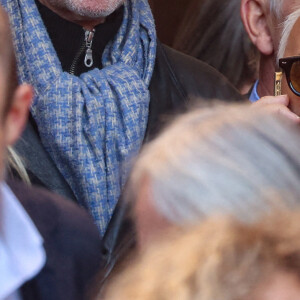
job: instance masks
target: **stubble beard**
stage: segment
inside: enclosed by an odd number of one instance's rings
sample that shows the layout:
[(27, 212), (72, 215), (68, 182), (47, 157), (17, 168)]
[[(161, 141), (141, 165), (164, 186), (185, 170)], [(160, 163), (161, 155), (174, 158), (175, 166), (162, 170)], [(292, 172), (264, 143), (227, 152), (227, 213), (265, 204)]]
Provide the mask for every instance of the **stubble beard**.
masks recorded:
[(99, 18), (106, 17), (116, 10), (126, 0), (48, 0), (53, 6), (65, 8), (71, 12), (82, 17), (92, 18)]

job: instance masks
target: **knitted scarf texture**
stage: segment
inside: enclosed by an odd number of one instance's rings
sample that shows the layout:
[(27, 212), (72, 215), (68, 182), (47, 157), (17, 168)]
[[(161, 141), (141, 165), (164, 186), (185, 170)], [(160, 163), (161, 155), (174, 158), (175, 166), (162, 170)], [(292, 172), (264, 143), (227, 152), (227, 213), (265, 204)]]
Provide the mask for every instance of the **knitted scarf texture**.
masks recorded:
[(103, 235), (130, 171), (130, 160), (139, 152), (145, 133), (148, 117), (150, 95), (148, 89), (154, 68), (156, 52), (156, 36), (154, 22), (147, 0), (129, 0), (125, 2), (123, 22), (117, 35), (107, 46), (102, 57), (103, 70), (94, 69), (77, 77), (63, 71), (40, 15), (33, 0), (0, 0), (10, 17), (17, 59), (19, 79), (21, 83), (26, 82), (34, 85), (35, 97), (31, 108), (31, 112), (37, 124), (42, 143), (73, 191), (80, 204), (89, 209), (102, 235)]

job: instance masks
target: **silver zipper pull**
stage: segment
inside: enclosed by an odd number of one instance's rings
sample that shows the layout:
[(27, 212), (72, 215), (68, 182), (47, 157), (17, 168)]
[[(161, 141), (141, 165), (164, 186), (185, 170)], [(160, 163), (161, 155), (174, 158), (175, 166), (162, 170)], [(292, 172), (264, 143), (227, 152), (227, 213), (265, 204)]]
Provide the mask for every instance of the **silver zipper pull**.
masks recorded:
[(88, 48), (86, 51), (84, 62), (86, 67), (92, 67), (93, 65), (93, 61), (92, 50)]
[(93, 62), (92, 47), (93, 40), (95, 32), (95, 29), (94, 29), (91, 31), (87, 30), (86, 29), (85, 34), (86, 52), (84, 62), (86, 67), (90, 67), (89, 68), (93, 66)]

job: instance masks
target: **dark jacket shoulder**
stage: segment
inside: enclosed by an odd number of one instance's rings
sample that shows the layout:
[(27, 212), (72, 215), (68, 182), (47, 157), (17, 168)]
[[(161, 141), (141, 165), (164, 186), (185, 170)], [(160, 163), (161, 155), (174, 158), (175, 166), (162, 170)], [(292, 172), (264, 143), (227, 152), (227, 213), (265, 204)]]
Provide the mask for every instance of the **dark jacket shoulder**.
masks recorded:
[[(207, 99), (215, 98), (228, 101), (232, 101), (241, 100), (241, 95), (228, 80), (227, 78), (215, 69), (206, 63), (190, 56), (184, 54), (162, 44), (158, 43), (157, 50), (156, 72), (160, 83), (163, 83), (162, 79), (166, 74), (168, 72), (174, 87), (176, 87), (179, 96), (184, 97), (187, 99), (195, 97), (201, 97), (204, 101)], [(161, 73), (164, 72), (163, 76), (158, 76), (158, 73)]]
[(201, 104), (210, 103), (212, 99), (217, 99), (229, 102), (244, 100), (241, 95), (222, 74), (207, 64), (194, 58), (179, 52), (158, 42), (155, 66), (149, 89), (151, 98), (150, 103), (148, 125), (145, 140), (148, 141), (156, 135), (172, 116), (183, 112), (190, 107), (191, 102), (201, 102)]
[(37, 276), (25, 284), (22, 288), (22, 293), (23, 299), (38, 299), (52, 300), (75, 299), (86, 299), (85, 295), (95, 275), (97, 274), (103, 263), (101, 253), (101, 242), (98, 231), (92, 220), (85, 210), (81, 209), (75, 204), (59, 196), (42, 189), (29, 187), (22, 183), (10, 180), (8, 184), (31, 218), (43, 238), (47, 258), (46, 264)]

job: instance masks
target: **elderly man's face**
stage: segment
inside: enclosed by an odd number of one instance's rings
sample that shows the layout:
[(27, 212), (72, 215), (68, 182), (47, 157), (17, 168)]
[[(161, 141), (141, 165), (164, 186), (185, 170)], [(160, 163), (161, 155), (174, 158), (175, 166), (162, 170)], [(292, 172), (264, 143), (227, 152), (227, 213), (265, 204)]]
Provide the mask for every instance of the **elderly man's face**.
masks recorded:
[[(292, 30), (288, 39), (284, 55), (284, 57), (300, 56), (300, 17), (296, 22)], [(288, 95), (290, 99), (290, 107), (293, 112), (295, 112), (299, 117), (300, 115), (300, 97), (293, 93), (289, 87), (288, 86), (286, 79), (285, 73), (282, 82), (282, 93), (284, 94), (288, 94)], [(292, 73), (294, 78), (298, 78), (299, 84), (300, 82), (300, 67), (296, 68), (299, 69), (299, 75), (297, 71)]]
[(90, 19), (95, 18), (101, 18), (105, 17), (109, 15), (121, 5), (125, 0), (40, 0), (40, 2), (49, 7), (54, 9), (54, 11), (64, 11), (67, 13), (73, 13), (73, 14), (84, 18), (85, 17)]

